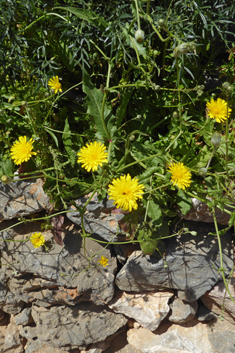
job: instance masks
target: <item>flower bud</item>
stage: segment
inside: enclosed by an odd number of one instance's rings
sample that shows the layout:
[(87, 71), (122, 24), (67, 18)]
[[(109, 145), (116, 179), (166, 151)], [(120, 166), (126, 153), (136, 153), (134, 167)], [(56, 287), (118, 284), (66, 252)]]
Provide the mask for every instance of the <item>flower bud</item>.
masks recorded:
[(227, 90), (230, 85), (229, 82), (224, 82), (222, 85), (223, 88)]
[(217, 132), (215, 132), (212, 136), (211, 138), (211, 142), (214, 147), (216, 147), (220, 144), (221, 140), (221, 135)]
[(159, 19), (158, 22), (158, 26), (161, 27), (165, 27), (165, 20), (163, 19)]
[(190, 235), (197, 236), (197, 232), (195, 231), (191, 231), (190, 233), (192, 234)]
[(133, 134), (131, 134), (129, 139), (131, 140), (129, 141), (134, 141), (135, 139), (135, 135)]
[(154, 88), (154, 90), (159, 91), (161, 88), (161, 86), (159, 85), (155, 85)]
[(144, 39), (144, 31), (140, 30), (137, 30), (135, 33), (135, 38), (138, 43), (142, 43)]
[(174, 111), (172, 115), (174, 117), (172, 118), (177, 118), (178, 116), (178, 112), (176, 111)]
[(205, 176), (207, 173), (207, 168), (200, 168), (198, 174), (201, 176)]
[(141, 120), (141, 118), (142, 118), (140, 114), (138, 116), (137, 114), (136, 120)]
[(3, 175), (1, 178), (1, 181), (5, 184), (9, 184), (12, 180), (13, 179), (6, 175)]

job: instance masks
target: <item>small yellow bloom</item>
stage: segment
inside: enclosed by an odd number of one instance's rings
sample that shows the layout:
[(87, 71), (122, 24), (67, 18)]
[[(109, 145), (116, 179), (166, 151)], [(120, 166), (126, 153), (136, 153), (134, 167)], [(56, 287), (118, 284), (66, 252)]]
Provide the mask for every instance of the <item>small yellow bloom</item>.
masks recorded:
[(126, 176), (121, 176), (120, 178), (114, 179), (110, 185), (109, 186), (109, 198), (114, 200), (114, 204), (116, 204), (117, 208), (121, 208), (125, 211), (130, 210), (128, 211), (132, 211), (132, 208), (136, 210), (138, 206), (137, 201), (138, 199), (142, 199), (143, 189), (144, 189), (144, 185), (138, 183), (138, 179), (131, 179), (131, 177), (128, 173)]
[(60, 77), (56, 76), (54, 77), (53, 77), (49, 80), (48, 85), (49, 86), (53, 89), (55, 93), (59, 92), (57, 91), (62, 92), (61, 83), (59, 82), (59, 78)]
[(208, 112), (208, 116), (212, 119), (214, 119), (219, 123), (226, 121), (229, 116), (230, 116), (232, 110), (231, 109), (227, 107), (227, 102), (224, 100), (220, 98), (219, 97), (216, 101), (213, 99), (209, 102), (206, 104)]
[(185, 167), (183, 163), (174, 163), (169, 166), (169, 171), (172, 175), (171, 178), (171, 182), (172, 180), (174, 187), (176, 184), (178, 188), (184, 190), (185, 188), (190, 186), (191, 182), (191, 174), (189, 170)]
[(36, 232), (31, 235), (30, 240), (35, 248), (37, 248), (45, 244), (45, 239), (41, 232)]
[(93, 143), (87, 143), (86, 146), (81, 149), (77, 154), (79, 158), (78, 159), (78, 163), (82, 163), (82, 167), (86, 169), (89, 173), (91, 171), (89, 170), (96, 171), (98, 168), (98, 166), (102, 166), (102, 164), (108, 162), (107, 155), (108, 157), (108, 152), (105, 151), (106, 149), (105, 145), (97, 142), (96, 141)]
[(108, 258), (107, 258), (102, 255), (101, 258), (102, 259), (97, 261), (101, 263), (100, 264), (104, 267), (108, 265)]
[(33, 146), (32, 146), (34, 141), (33, 141), (32, 137), (28, 142), (26, 136), (21, 136), (20, 138), (19, 136), (19, 141), (15, 141), (12, 147), (11, 148), (11, 158), (13, 159), (14, 163), (18, 165), (29, 160), (30, 159), (32, 155), (36, 155), (37, 154), (36, 152), (32, 152)]

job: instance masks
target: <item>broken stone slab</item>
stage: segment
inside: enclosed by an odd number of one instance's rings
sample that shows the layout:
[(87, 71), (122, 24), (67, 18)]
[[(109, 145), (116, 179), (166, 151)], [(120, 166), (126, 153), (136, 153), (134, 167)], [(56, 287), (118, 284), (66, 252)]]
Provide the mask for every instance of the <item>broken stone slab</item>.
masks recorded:
[[(189, 233), (182, 236), (167, 239), (166, 247), (167, 251), (164, 261), (157, 252), (152, 256), (144, 256), (141, 251), (134, 252), (128, 259), (124, 266), (117, 275), (116, 280), (116, 284), (120, 290), (131, 292), (135, 292), (150, 291), (162, 289), (177, 289), (184, 292), (185, 299), (190, 302), (195, 301), (222, 279), (221, 275), (218, 271), (220, 267), (220, 260), (219, 249), (216, 237), (208, 233), (215, 231), (213, 225), (194, 222), (187, 222), (188, 231), (197, 231), (197, 236), (193, 236)], [(221, 237), (221, 241), (223, 257), (223, 266), (225, 271), (225, 275), (228, 275), (233, 267), (233, 252), (231, 239), (232, 233), (228, 232)]]
[(170, 305), (171, 310), (171, 314), (167, 319), (172, 322), (178, 324), (184, 323), (193, 319), (194, 318), (197, 311), (198, 306), (197, 301), (195, 301), (191, 303), (184, 302), (184, 301), (178, 298), (176, 298)]
[(46, 194), (43, 189), (43, 182), (41, 178), (35, 180), (25, 181), (17, 180), (19, 181), (14, 181), (9, 184), (4, 184), (0, 181), (0, 192), (1, 196), (0, 211), (0, 221), (27, 216), (43, 210), (48, 209), (49, 210), (52, 206), (49, 198)]
[(23, 344), (22, 344), (18, 329), (14, 321), (14, 318), (13, 318), (7, 327), (5, 334), (4, 351), (5, 352), (10, 352), (23, 353), (24, 351)]
[(100, 306), (96, 306), (92, 303), (84, 302), (71, 307), (57, 306), (52, 307), (49, 309), (33, 306), (32, 311), (32, 316), (36, 325), (38, 338), (43, 344), (66, 350), (76, 349), (74, 348), (85, 349), (90, 344), (103, 341), (108, 337), (112, 335), (127, 324), (127, 319), (121, 314), (116, 314), (106, 307)]
[[(186, 215), (181, 215), (182, 218), (186, 220), (193, 221), (211, 223), (215, 222), (212, 214), (207, 204), (201, 201), (196, 198), (191, 198), (192, 203), (193, 207), (188, 211)], [(231, 216), (230, 214), (226, 212), (222, 212), (218, 207), (216, 207), (215, 212), (216, 219), (218, 224), (224, 225), (228, 225), (229, 220)], [(229, 210), (232, 211), (232, 209)]]
[(67, 353), (67, 351), (58, 348), (54, 348), (50, 346), (45, 345), (38, 339), (29, 339), (26, 344), (25, 347), (25, 353)]
[[(126, 335), (127, 336), (126, 332), (123, 332), (117, 336), (112, 340), (110, 342), (110, 346), (103, 352), (106, 353), (141, 353), (141, 351), (130, 344), (128, 343), (127, 339)], [(87, 352), (82, 352), (85, 353)], [(89, 352), (92, 353), (94, 352)]]
[[(116, 213), (112, 211), (116, 208), (115, 207), (112, 200), (104, 199), (101, 201), (99, 201), (96, 193), (86, 207), (86, 211), (84, 215), (84, 225), (85, 231), (89, 234), (93, 233), (98, 235), (107, 241), (111, 242), (116, 241), (120, 241), (120, 234), (124, 232), (120, 228), (118, 223), (125, 215), (121, 213)], [(66, 214), (69, 219), (77, 225), (81, 226), (81, 220), (80, 213), (75, 206), (71, 206), (69, 211), (74, 210), (73, 212), (69, 212)], [(83, 207), (91, 195), (89, 194), (84, 197), (78, 199), (74, 202), (80, 207)]]
[(211, 311), (204, 305), (200, 299), (198, 301), (198, 309), (196, 314), (196, 318), (200, 321), (202, 322), (206, 322), (217, 319), (219, 317)]
[(15, 322), (17, 326), (20, 325), (26, 326), (27, 325), (33, 322), (33, 320), (31, 314), (31, 307), (26, 307), (28, 308), (23, 309), (19, 314), (15, 316)]
[(137, 348), (143, 353), (147, 353), (151, 352), (156, 353), (213, 353), (223, 352), (230, 353), (234, 352), (235, 339), (234, 330), (234, 326), (228, 322), (225, 323), (218, 320), (211, 325), (206, 325), (197, 321), (197, 318), (181, 325), (175, 325), (169, 322), (163, 322), (158, 329), (153, 332), (144, 328), (135, 329), (135, 328), (129, 330), (127, 334), (128, 343)]
[[(22, 292), (22, 287), (17, 288), (12, 281), (8, 282), (12, 292), (17, 293), (26, 301), (32, 301), (37, 300), (48, 304), (65, 303), (72, 305), (79, 302), (88, 300), (92, 301), (98, 305), (104, 305), (112, 299), (114, 292), (114, 276), (117, 267), (116, 258), (110, 256), (110, 252), (97, 242), (89, 238), (86, 238), (86, 249), (85, 253), (87, 258), (93, 257), (90, 262), (84, 257), (84, 241), (77, 226), (69, 222), (64, 240), (64, 246), (62, 247), (54, 242), (53, 234), (49, 231), (43, 232), (47, 244), (49, 248), (48, 252), (44, 251), (41, 247), (35, 249), (30, 241), (24, 242), (6, 242), (5, 246), (1, 253), (1, 261), (3, 269), (10, 278), (14, 272), (20, 275), (27, 273), (51, 282), (57, 287), (57, 291), (53, 288), (42, 287), (41, 293), (37, 290), (34, 291), (34, 295), (26, 289), (27, 285), (24, 281), (24, 289)], [(30, 235), (30, 233), (23, 234), (21, 229), (21, 234), (14, 237), (15, 240), (26, 240)], [(99, 262), (102, 255), (108, 259), (108, 266), (102, 267)], [(4, 294), (2, 300), (5, 301)], [(68, 289), (74, 289), (70, 292)], [(7, 266), (11, 264), (10, 268)]]
[(149, 330), (153, 331), (159, 326), (161, 322), (167, 315), (170, 309), (168, 303), (170, 298), (174, 295), (174, 291), (160, 291), (158, 292), (153, 292), (131, 293), (121, 292), (109, 303), (109, 307), (116, 313), (121, 313), (130, 318), (134, 318), (138, 323)]
[[(223, 281), (221, 281), (215, 285), (213, 289), (207, 292), (200, 298), (203, 303), (209, 310), (218, 315), (221, 315), (227, 320), (231, 323), (235, 325), (235, 305), (232, 301), (226, 289), (225, 285)], [(235, 298), (235, 285), (230, 282), (228, 285), (229, 290), (233, 298)], [(221, 309), (224, 308), (224, 310)]]

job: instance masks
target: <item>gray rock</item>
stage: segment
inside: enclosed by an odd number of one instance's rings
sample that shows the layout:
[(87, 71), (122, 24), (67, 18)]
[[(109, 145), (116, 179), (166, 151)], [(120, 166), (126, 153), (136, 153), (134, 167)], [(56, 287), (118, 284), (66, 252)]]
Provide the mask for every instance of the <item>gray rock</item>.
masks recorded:
[(212, 312), (203, 304), (201, 300), (198, 300), (198, 309), (196, 315), (197, 319), (202, 322), (205, 321), (205, 322), (208, 321), (215, 320), (219, 317)]
[[(96, 194), (89, 203), (86, 208), (86, 212), (84, 216), (84, 225), (85, 229), (88, 234), (93, 233), (97, 234), (104, 239), (110, 242), (116, 241), (120, 241), (120, 235), (118, 236), (119, 233), (123, 233), (120, 229), (118, 222), (120, 220), (124, 217), (124, 214), (116, 213), (112, 211), (115, 207), (112, 200), (105, 199), (101, 201), (99, 201)], [(71, 221), (80, 226), (81, 224), (81, 219), (79, 211), (72, 212), (68, 212), (67, 216)], [(90, 194), (75, 201), (79, 207), (83, 207), (89, 198)], [(69, 210), (77, 210), (73, 205)]]
[(24, 305), (24, 302), (13, 293), (9, 292), (7, 292), (6, 296), (3, 298), (0, 304), (0, 308), (6, 313), (15, 315), (19, 313), (22, 309)]
[(6, 185), (0, 182), (1, 203), (0, 204), (0, 220), (8, 220), (13, 218), (17, 218), (33, 214), (44, 209), (50, 209), (51, 206), (49, 198), (45, 193), (43, 189), (43, 182), (40, 178), (36, 180), (24, 181), (19, 180)]
[(18, 330), (19, 328), (19, 332), (21, 336), (26, 338), (27, 340), (30, 339), (37, 338), (37, 329), (36, 327), (26, 326), (19, 325)]
[[(51, 304), (65, 303), (72, 305), (83, 300), (90, 300), (99, 305), (103, 305), (107, 302), (112, 299), (114, 291), (114, 274), (116, 271), (116, 259), (111, 257), (109, 250), (105, 249), (98, 243), (89, 238), (86, 238), (86, 257), (91, 257), (90, 266), (88, 261), (84, 256), (84, 251), (83, 247), (84, 241), (80, 234), (80, 230), (75, 225), (70, 223), (66, 231), (66, 235), (64, 239), (64, 247), (54, 243), (54, 238), (51, 232), (49, 231), (43, 233), (50, 248), (47, 253), (41, 248), (35, 249), (30, 241), (17, 243), (13, 242), (7, 242), (3, 251), (1, 262), (6, 270), (5, 264), (11, 263), (14, 270), (21, 274), (28, 273), (52, 283), (51, 287), (44, 283), (41, 288), (41, 293), (37, 290), (31, 291), (27, 290), (27, 285), (25, 281), (22, 283), (25, 287), (24, 291), (22, 287), (19, 288), (10, 281), (11, 291), (15, 293), (25, 301), (38, 301)], [(99, 263), (102, 254), (108, 259), (108, 266), (104, 268)], [(15, 240), (26, 239), (31, 234), (26, 234), (13, 237)]]
[[(214, 313), (218, 315), (222, 315), (224, 319), (229, 321), (230, 322), (235, 325), (235, 305), (231, 299), (230, 296), (227, 291), (225, 285), (223, 281), (220, 281), (220, 282), (216, 284), (212, 290), (207, 292), (200, 298), (204, 305), (210, 310)], [(230, 282), (227, 284), (229, 290), (232, 297), (235, 298), (235, 286), (234, 284), (233, 277)]]
[(31, 314), (31, 307), (28, 307), (24, 309), (19, 314), (15, 316), (15, 321), (16, 325), (22, 325), (24, 326), (29, 324), (33, 322)]
[(135, 347), (128, 343), (126, 336), (126, 332), (123, 332), (114, 338), (110, 343), (110, 347), (105, 350), (104, 353), (141, 353), (141, 351)]
[[(25, 353), (67, 353), (67, 351), (57, 348), (52, 348), (54, 347), (43, 344), (41, 340), (37, 339), (29, 339), (25, 347)], [(77, 352), (75, 353), (81, 353), (79, 352), (81, 351)]]
[(168, 318), (169, 321), (179, 324), (184, 323), (193, 319), (196, 313), (198, 306), (197, 301), (191, 303), (187, 303), (182, 300), (178, 298), (176, 298), (170, 306), (172, 311), (171, 314)]
[[(190, 231), (197, 231), (197, 237), (188, 234), (180, 237), (168, 239), (167, 246), (167, 253), (165, 258), (168, 268), (164, 267), (164, 262), (158, 253), (153, 254), (156, 256), (144, 256), (141, 251), (137, 251), (132, 254), (125, 265), (118, 274), (116, 278), (116, 284), (122, 290), (139, 292), (165, 288), (178, 289), (184, 291), (185, 297), (189, 302), (195, 301), (214, 286), (222, 277), (218, 271), (220, 267), (220, 261), (218, 244), (216, 238), (208, 233), (214, 231), (214, 227), (210, 224), (202, 224), (194, 222), (188, 222), (187, 225)], [(233, 253), (231, 243), (231, 233), (229, 232), (221, 237), (222, 250), (223, 254), (223, 266), (225, 270), (225, 275), (230, 273), (233, 266)]]
[(38, 338), (45, 344), (53, 347), (67, 350), (76, 348), (85, 349), (89, 344), (104, 341), (108, 336), (112, 335), (127, 323), (127, 319), (121, 314), (115, 314), (106, 307), (96, 306), (92, 303), (84, 302), (72, 307), (68, 307), (56, 306), (49, 309), (33, 306), (32, 313), (33, 318), (36, 325)]

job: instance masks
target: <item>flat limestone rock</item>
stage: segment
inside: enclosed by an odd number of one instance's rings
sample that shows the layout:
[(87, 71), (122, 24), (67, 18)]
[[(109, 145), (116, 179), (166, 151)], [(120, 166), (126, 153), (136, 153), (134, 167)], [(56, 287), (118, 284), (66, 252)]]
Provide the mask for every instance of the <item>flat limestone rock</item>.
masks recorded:
[[(84, 215), (84, 227), (87, 233), (93, 233), (97, 234), (104, 239), (111, 242), (120, 240), (120, 238), (116, 235), (121, 232), (118, 222), (120, 220), (124, 217), (124, 214), (112, 212), (115, 207), (112, 200), (105, 199), (100, 202), (95, 194), (88, 204), (86, 208), (86, 212)], [(67, 216), (71, 221), (80, 226), (81, 224), (81, 219), (79, 211), (77, 211), (75, 207), (71, 206), (70, 210), (67, 214)], [(89, 194), (84, 197), (80, 198), (74, 202), (80, 207), (83, 207), (87, 201), (90, 195)], [(74, 210), (74, 212), (70, 211)]]
[(76, 305), (73, 307), (55, 306), (49, 309), (33, 306), (32, 311), (32, 316), (36, 325), (38, 339), (45, 344), (53, 347), (67, 350), (66, 347), (73, 349), (77, 348), (82, 349), (86, 348), (89, 344), (103, 341), (108, 337), (112, 335), (127, 324), (127, 319), (121, 314), (116, 314), (106, 307), (96, 306), (91, 303), (85, 302)]
[(121, 313), (130, 318), (133, 318), (142, 326), (153, 331), (158, 327), (161, 322), (167, 315), (170, 309), (169, 304), (168, 306), (169, 299), (173, 296), (174, 292), (172, 291), (164, 292), (166, 291), (161, 291), (157, 292), (130, 293), (123, 292), (116, 296), (109, 304), (109, 306), (114, 312)]
[[(37, 300), (40, 305), (44, 303), (52, 305), (60, 303), (65, 303), (71, 305), (79, 302), (88, 300), (92, 301), (98, 305), (104, 305), (113, 298), (114, 290), (114, 276), (117, 267), (116, 258), (112, 258), (109, 250), (90, 238), (86, 238), (86, 254), (87, 258), (92, 257), (89, 267), (89, 262), (84, 256), (83, 239), (78, 228), (74, 224), (70, 224), (66, 232), (63, 247), (55, 243), (53, 235), (50, 230), (43, 233), (50, 251), (44, 251), (42, 247), (35, 249), (30, 241), (22, 242), (6, 242), (4, 249), (1, 252), (2, 271), (6, 271), (10, 277), (13, 273), (23, 274), (27, 274), (32, 277), (27, 280), (18, 280), (11, 278), (8, 284), (11, 291), (6, 293), (6, 287), (2, 289), (4, 293), (1, 294), (1, 287), (0, 288), (0, 295), (1, 301), (5, 303), (6, 295), (10, 298), (18, 297), (18, 299), (28, 302)], [(100, 265), (99, 261), (102, 255), (108, 259), (108, 265), (104, 267)], [(23, 240), (28, 238), (30, 234), (15, 235), (14, 240)], [(41, 286), (40, 281), (35, 278), (41, 278)], [(10, 268), (6, 265), (13, 264)], [(7, 303), (11, 304), (8, 299)]]
[(127, 337), (129, 343), (140, 350), (143, 353), (216, 353), (220, 352), (233, 353), (235, 343), (234, 326), (228, 322), (218, 320), (211, 324), (206, 324), (198, 322), (196, 318), (190, 321), (181, 325), (177, 325), (166, 322), (162, 323), (156, 331), (152, 332), (144, 328), (135, 329), (135, 328), (128, 330)]
[(19, 181), (14, 181), (7, 185), (0, 182), (0, 192), (1, 196), (0, 209), (0, 222), (4, 220), (8, 220), (25, 216), (38, 212), (45, 209), (50, 209), (51, 207), (50, 199), (46, 194), (43, 189), (43, 182), (41, 178), (36, 180), (26, 181), (17, 180)]
[[(190, 233), (180, 237), (168, 239), (166, 248), (167, 252), (164, 261), (157, 252), (153, 256), (143, 255), (141, 251), (137, 251), (133, 252), (124, 266), (117, 275), (116, 279), (116, 283), (119, 288), (124, 291), (136, 292), (149, 291), (160, 289), (177, 289), (184, 292), (184, 299), (190, 302), (194, 301), (201, 297), (204, 293), (212, 288), (222, 277), (218, 271), (220, 267), (220, 263), (218, 243), (216, 237), (208, 233), (214, 231), (213, 225), (193, 222), (186, 222), (190, 231), (197, 231), (197, 236), (192, 236)], [(225, 275), (229, 274), (233, 266), (233, 255), (231, 237), (233, 235), (229, 232), (221, 237), (222, 250), (223, 254), (223, 267), (225, 270)]]

